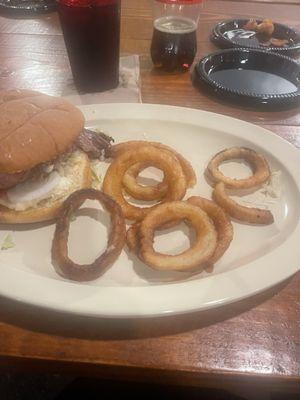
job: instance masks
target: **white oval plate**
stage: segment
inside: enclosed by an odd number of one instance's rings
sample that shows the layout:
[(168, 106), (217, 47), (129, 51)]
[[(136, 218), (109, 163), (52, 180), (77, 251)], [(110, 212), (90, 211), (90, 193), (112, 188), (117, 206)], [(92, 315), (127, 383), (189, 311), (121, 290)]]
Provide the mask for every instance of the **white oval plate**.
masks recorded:
[[(300, 153), (291, 145), (274, 134), (257, 126), (224, 116), (191, 109), (158, 105), (134, 104), (105, 104), (80, 107), (86, 116), (86, 126), (100, 129), (114, 137), (116, 142), (134, 139), (159, 141), (173, 147), (190, 160), (198, 176), (198, 185), (189, 191), (188, 195), (200, 195), (210, 197), (211, 189), (203, 177), (203, 171), (209, 159), (220, 150), (232, 146), (247, 146), (262, 152), (268, 159), (273, 171), (281, 171), (282, 193), (278, 199), (266, 198), (275, 217), (275, 223), (269, 226), (252, 226), (234, 222), (234, 239), (228, 251), (216, 265), (212, 273), (203, 272), (193, 276), (182, 273), (159, 273), (144, 265), (124, 250), (115, 264), (94, 282), (81, 284), (67, 281), (58, 276), (51, 265), (50, 249), (54, 230), (54, 225), (25, 227), (3, 226), (0, 232), (0, 243), (9, 232), (15, 243), (15, 248), (0, 252), (0, 295), (30, 304), (65, 312), (103, 317), (147, 317), (188, 312), (207, 309), (230, 303), (258, 293), (284, 280), (297, 272), (300, 264), (299, 242), (300, 232), (299, 216), (300, 212)], [(75, 261), (88, 262), (105, 247), (106, 229), (104, 225), (85, 217), (79, 217), (72, 224), (70, 238), (70, 254)], [(188, 242), (184, 229), (160, 237), (157, 246), (162, 249), (179, 252)], [(235, 163), (225, 165), (226, 172), (240, 177), (245, 171), (245, 166)], [(95, 212), (102, 222), (107, 222), (103, 214)]]

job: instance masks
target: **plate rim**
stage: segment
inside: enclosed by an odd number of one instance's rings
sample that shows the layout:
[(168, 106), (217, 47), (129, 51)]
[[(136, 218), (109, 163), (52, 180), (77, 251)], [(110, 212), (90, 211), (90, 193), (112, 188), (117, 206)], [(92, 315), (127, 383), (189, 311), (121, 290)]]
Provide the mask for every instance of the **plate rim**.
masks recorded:
[[(296, 263), (293, 252), (289, 251), (284, 257), (285, 267), (277, 270), (276, 277), (272, 270), (272, 263), (282, 259), (282, 246), (296, 248), (300, 231), (300, 220), (297, 225), (287, 240), (267, 254), (239, 268), (197, 280), (167, 284), (131, 287), (100, 287), (76, 283), (37, 276), (33, 273), (25, 271), (17, 270), (13, 267), (0, 269), (0, 294), (10, 299), (42, 308), (64, 313), (105, 318), (145, 318), (188, 313), (210, 309), (241, 300), (259, 293), (286, 280), (299, 271), (300, 253)], [(237, 136), (252, 141), (255, 146), (262, 146), (267, 145), (278, 160), (285, 165), (296, 185), (300, 199), (300, 172), (293, 168), (300, 162), (300, 153), (294, 146), (274, 133), (254, 124), (234, 118), (211, 112), (182, 107), (154, 104), (114, 103), (83, 106), (78, 107), (88, 116), (86, 125), (100, 119), (99, 112), (108, 117), (111, 112), (112, 118), (121, 118), (120, 115), (130, 115), (132, 119), (147, 119), (145, 115), (141, 117), (138, 113), (142, 108), (148, 113), (147, 117), (151, 119), (157, 114), (161, 115), (163, 109), (163, 118), (159, 117), (158, 120), (166, 120), (166, 114), (172, 114), (172, 121), (192, 123), (201, 120), (201, 116), (207, 116), (206, 125), (218, 127), (221, 131), (225, 129), (219, 122), (230, 122), (230, 127), (233, 132), (237, 133), (241, 127), (252, 128), (251, 138), (247, 137), (246, 129), (242, 129)], [(255, 286), (251, 280), (258, 264), (268, 257), (268, 263), (260, 267), (260, 278)], [(33, 282), (37, 282), (51, 279), (51, 290), (40, 285), (31, 286)], [(242, 278), (244, 286), (243, 290), (234, 283)], [(174, 306), (174, 297), (183, 299), (181, 303)], [(211, 295), (212, 291), (224, 294), (216, 298)], [(151, 294), (145, 300), (145, 291)], [(127, 301), (118, 301), (124, 295)], [(17, 292), (20, 288), (21, 281), (22, 292)], [(18, 274), (17, 281), (14, 272)], [(185, 290), (188, 284), (189, 290)]]

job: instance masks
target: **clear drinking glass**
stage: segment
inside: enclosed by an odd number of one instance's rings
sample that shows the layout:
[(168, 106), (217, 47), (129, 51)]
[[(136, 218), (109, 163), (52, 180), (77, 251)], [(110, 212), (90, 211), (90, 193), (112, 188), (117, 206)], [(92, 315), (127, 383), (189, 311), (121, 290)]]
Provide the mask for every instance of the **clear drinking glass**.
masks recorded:
[(154, 24), (152, 41), (151, 46), (151, 55), (154, 66), (167, 71), (184, 71), (189, 69), (193, 62), (197, 51), (197, 30), (202, 0), (153, 0)]
[(58, 0), (58, 9), (65, 42), (75, 84), (82, 92), (95, 92), (107, 90), (117, 87), (119, 82), (119, 58), (120, 36), (120, 0)]

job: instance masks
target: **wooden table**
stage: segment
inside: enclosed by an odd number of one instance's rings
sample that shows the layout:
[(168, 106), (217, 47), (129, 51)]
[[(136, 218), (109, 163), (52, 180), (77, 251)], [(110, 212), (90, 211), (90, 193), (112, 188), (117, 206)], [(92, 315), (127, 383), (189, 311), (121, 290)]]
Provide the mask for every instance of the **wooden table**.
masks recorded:
[[(300, 272), (293, 279), (261, 295), (219, 310), (179, 317), (154, 320), (110, 321), (75, 318), (70, 319), (53, 313), (47, 313), (5, 300), (0, 299), (0, 364), (6, 368), (28, 368), (45, 371), (61, 371), (77, 374), (189, 385), (224, 387), (246, 392), (249, 397), (267, 399), (266, 391), (279, 389), (283, 391), (300, 391)], [(153, 70), (149, 56), (149, 47), (152, 29), (150, 2), (146, 0), (123, 0), (122, 35), (122, 52), (139, 54), (141, 58), (142, 82), (142, 97), (144, 102), (179, 105), (208, 110), (240, 118), (266, 127), (300, 147), (300, 110), (278, 112), (264, 112), (248, 111), (224, 105), (201, 94), (191, 84), (189, 74), (177, 75), (168, 75)], [(39, 18), (29, 19), (14, 19), (0, 18), (0, 88), (22, 87), (35, 89), (51, 94), (60, 95), (66, 82), (71, 82), (72, 78), (61, 31), (56, 14), (49, 14)], [(231, 1), (207, 1), (204, 6), (198, 31), (199, 57), (216, 50), (209, 40), (210, 31), (216, 22), (233, 16), (266, 17), (300, 28), (300, 11), (299, 0), (277, 2)]]

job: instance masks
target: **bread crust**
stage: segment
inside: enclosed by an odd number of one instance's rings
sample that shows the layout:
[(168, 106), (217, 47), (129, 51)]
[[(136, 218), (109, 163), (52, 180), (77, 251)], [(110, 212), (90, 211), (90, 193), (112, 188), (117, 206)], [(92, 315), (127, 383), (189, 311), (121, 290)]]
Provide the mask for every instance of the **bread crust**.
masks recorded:
[(68, 150), (70, 148), (84, 128), (84, 117), (80, 110), (64, 99), (46, 95), (41, 93), (28, 90), (9, 90), (0, 92), (0, 173), (15, 173), (21, 171), (26, 171), (43, 162), (51, 161)]

